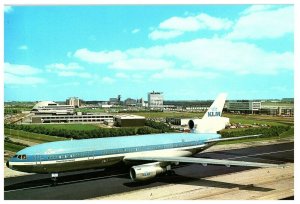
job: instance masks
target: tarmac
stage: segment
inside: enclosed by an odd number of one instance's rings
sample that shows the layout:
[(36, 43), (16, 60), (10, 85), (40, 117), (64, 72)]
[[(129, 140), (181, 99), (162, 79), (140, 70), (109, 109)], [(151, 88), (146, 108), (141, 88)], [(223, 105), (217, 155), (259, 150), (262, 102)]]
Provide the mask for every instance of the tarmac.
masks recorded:
[(294, 143), (290, 141), (277, 142), (276, 144), (268, 142), (256, 142), (254, 147), (253, 142), (240, 144), (215, 146), (204, 152), (193, 156), (198, 157), (220, 159), (230, 159), (243, 161), (256, 162), (275, 163), (279, 164), (288, 163), (290, 167), (282, 168), (274, 168), (230, 167), (209, 165), (205, 167), (201, 165), (195, 164), (180, 165), (174, 168), (176, 175), (166, 176), (162, 175), (146, 182), (132, 182), (129, 177), (128, 170), (123, 171), (116, 169), (112, 171), (94, 170), (65, 173), (60, 176), (58, 182), (58, 186), (52, 186), (49, 175), (37, 174), (18, 176), (13, 175), (4, 179), (4, 200), (69, 200), (98, 199), (113, 200), (117, 199), (126, 200), (148, 200), (157, 199), (162, 200), (166, 199), (179, 200), (201, 199), (210, 200), (222, 200), (233, 199), (237, 200), (258, 199), (293, 199), (294, 181)]
[(182, 184), (171, 184), (163, 186), (143, 189), (132, 192), (117, 194), (95, 198), (97, 200), (144, 200), (197, 200), (201, 199), (208, 200), (277, 200), (294, 196), (294, 189), (290, 187), (294, 185), (294, 164), (290, 163), (288, 167), (282, 168), (264, 168), (217, 176), (210, 177)]

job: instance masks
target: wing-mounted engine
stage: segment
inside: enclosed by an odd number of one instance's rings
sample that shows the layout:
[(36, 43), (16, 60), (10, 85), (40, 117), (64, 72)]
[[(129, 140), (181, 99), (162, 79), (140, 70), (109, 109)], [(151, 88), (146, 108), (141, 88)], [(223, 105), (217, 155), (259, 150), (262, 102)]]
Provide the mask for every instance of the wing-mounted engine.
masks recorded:
[(229, 118), (225, 117), (210, 117), (212, 118), (199, 119), (195, 119), (189, 120), (188, 125), (191, 132), (196, 133), (216, 133), (216, 132), (225, 128), (228, 123), (229, 125)]
[(147, 164), (143, 165), (140, 165), (131, 167), (130, 172), (130, 176), (133, 181), (142, 181), (150, 179), (155, 177), (155, 176), (163, 173), (166, 172), (167, 169), (158, 165), (158, 164), (151, 165)]

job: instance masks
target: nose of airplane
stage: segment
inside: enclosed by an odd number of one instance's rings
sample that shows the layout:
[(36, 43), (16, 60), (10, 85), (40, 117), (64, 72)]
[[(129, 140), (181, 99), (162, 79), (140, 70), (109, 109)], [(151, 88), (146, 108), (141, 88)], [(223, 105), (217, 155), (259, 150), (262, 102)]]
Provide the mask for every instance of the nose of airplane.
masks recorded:
[(8, 162), (7, 160), (6, 165), (9, 169), (9, 161)]

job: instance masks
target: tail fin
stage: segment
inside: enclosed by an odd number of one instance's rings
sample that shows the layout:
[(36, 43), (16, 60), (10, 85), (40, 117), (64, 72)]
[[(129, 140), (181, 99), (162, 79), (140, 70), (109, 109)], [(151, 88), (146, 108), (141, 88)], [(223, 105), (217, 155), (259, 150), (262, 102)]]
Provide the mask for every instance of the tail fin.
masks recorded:
[(222, 93), (218, 95), (218, 96), (210, 107), (205, 114), (202, 119), (205, 119), (211, 117), (221, 117), (223, 108), (224, 108), (225, 101), (227, 97), (227, 93)]
[(229, 124), (229, 118), (223, 117), (221, 117), (227, 95), (226, 93), (220, 93), (216, 99), (210, 107), (205, 114), (202, 119), (194, 119), (189, 121), (188, 124), (191, 131), (191, 132), (196, 133), (215, 133), (220, 130), (224, 129), (227, 124)]

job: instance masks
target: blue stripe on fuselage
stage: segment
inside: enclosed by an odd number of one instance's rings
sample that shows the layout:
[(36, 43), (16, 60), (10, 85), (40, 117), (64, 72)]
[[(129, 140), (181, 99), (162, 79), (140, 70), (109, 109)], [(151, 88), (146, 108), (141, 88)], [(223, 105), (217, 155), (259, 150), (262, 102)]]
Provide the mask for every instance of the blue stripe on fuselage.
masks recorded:
[[(26, 160), (20, 160), (16, 158), (12, 158), (11, 161), (34, 162), (37, 160), (42, 161), (60, 160), (69, 159), (98, 156), (118, 154), (133, 152), (147, 151), (165, 149), (175, 148), (199, 145), (203, 144), (206, 140), (220, 138), (220, 134), (204, 134), (182, 133), (175, 133), (171, 134), (153, 134), (149, 135), (127, 136), (121, 137), (101, 138), (93, 139), (75, 140), (52, 142), (37, 145), (23, 149), (17, 153), (19, 155), (26, 154), (27, 156)], [(36, 158), (38, 154), (40, 158)]]

